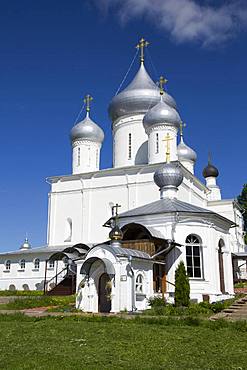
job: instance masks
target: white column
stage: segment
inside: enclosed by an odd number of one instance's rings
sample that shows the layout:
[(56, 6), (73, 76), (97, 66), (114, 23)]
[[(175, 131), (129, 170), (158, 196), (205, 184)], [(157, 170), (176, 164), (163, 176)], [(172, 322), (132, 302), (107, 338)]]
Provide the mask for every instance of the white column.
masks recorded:
[(75, 174), (90, 172), (98, 171), (99, 169), (101, 144), (100, 143), (92, 142), (87, 140), (83, 140), (79, 141), (80, 140), (73, 142), (72, 147), (73, 154), (72, 155), (73, 159), (72, 160), (72, 173)]
[(136, 115), (123, 118), (113, 123), (113, 167), (121, 167), (130, 166), (148, 163), (147, 142), (148, 138), (145, 132), (142, 121), (143, 119), (143, 115)]
[(208, 200), (221, 200), (221, 192), (219, 187), (218, 186), (216, 182), (216, 177), (207, 177), (206, 180), (206, 186), (210, 189), (210, 193), (207, 196)]

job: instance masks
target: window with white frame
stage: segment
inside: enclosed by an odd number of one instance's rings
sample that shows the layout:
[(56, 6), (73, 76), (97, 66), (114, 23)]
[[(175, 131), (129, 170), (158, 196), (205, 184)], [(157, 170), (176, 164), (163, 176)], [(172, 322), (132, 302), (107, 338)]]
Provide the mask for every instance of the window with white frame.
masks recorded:
[(156, 133), (156, 154), (160, 153), (159, 152), (159, 135), (160, 134)]
[(190, 278), (201, 278), (203, 277), (202, 264), (202, 248), (201, 243), (199, 239), (196, 235), (190, 234), (192, 235), (187, 236), (186, 241), (186, 255), (187, 273)]
[(128, 159), (131, 159), (132, 155), (132, 140), (131, 133), (129, 133), (129, 135), (128, 139), (129, 137), (128, 142)]
[(143, 293), (143, 276), (140, 274), (138, 274), (136, 278), (136, 293)]
[(5, 263), (5, 268), (8, 272), (11, 268), (11, 261), (9, 260), (8, 259)]
[(20, 262), (20, 266), (21, 270), (25, 270), (25, 261), (23, 258)]
[(35, 270), (39, 270), (40, 266), (40, 259), (36, 258), (34, 261), (34, 268)]

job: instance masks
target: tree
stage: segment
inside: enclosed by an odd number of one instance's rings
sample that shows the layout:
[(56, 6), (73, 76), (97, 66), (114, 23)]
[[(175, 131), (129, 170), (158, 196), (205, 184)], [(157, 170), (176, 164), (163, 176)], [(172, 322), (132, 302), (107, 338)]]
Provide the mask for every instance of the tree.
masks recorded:
[(184, 307), (188, 307), (190, 302), (190, 290), (189, 279), (187, 275), (184, 263), (181, 261), (176, 269), (175, 274), (175, 306), (179, 307), (183, 306)]
[[(244, 229), (246, 233), (247, 231), (247, 184), (244, 184), (243, 187), (241, 194), (238, 197), (238, 202), (243, 209), (244, 211), (243, 215), (244, 223)], [(247, 245), (247, 233), (245, 236), (245, 242)]]

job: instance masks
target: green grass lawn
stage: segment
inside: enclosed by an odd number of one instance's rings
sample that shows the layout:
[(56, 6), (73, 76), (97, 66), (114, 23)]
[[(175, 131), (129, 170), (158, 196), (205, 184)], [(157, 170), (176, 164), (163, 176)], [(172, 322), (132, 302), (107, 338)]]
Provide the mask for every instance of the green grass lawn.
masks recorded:
[(43, 291), (16, 291), (4, 290), (0, 290), (0, 297), (11, 296), (41, 296), (43, 295)]
[(13, 370), (20, 369), (43, 369), (47, 370), (88, 369), (177, 369), (181, 370), (200, 369), (220, 369), (224, 370), (231, 369), (239, 370), (247, 368), (247, 322), (228, 323), (221, 321), (216, 322), (189, 320), (138, 318), (134, 320), (125, 320), (118, 318), (85, 317), (81, 318), (73, 317), (45, 318), (39, 319), (25, 317), (21, 315), (8, 316), (0, 315), (0, 368)]
[(37, 296), (25, 297), (23, 300), (18, 297), (12, 301), (8, 303), (4, 304), (0, 304), (0, 310), (19, 310), (40, 307), (57, 306), (62, 310), (68, 310), (71, 304), (75, 303), (75, 295), (70, 295), (72, 296), (41, 296), (35, 297)]

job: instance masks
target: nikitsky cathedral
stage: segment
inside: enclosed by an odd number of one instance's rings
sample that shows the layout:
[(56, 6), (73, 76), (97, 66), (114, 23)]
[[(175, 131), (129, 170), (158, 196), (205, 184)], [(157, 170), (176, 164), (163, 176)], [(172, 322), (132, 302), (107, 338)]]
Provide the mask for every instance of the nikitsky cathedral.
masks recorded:
[(166, 81), (162, 76), (158, 87), (147, 72), (144, 62), (144, 51), (148, 44), (143, 38), (137, 46), (140, 54), (140, 69), (127, 87), (114, 96), (109, 106), (109, 113), (112, 123), (113, 145), (113, 168), (99, 170), (101, 146), (104, 140), (104, 131), (90, 118), (91, 96), (85, 96), (86, 114), (84, 119), (73, 127), (70, 134), (72, 150), (72, 174), (65, 176), (56, 176), (48, 179), (52, 189), (49, 194), (47, 246), (32, 249), (27, 239), (19, 250), (0, 254), (0, 289), (21, 290), (43, 290), (47, 294), (76, 294), (77, 307), (88, 312), (113, 312), (142, 310), (148, 308), (148, 299), (156, 295), (162, 296), (169, 302), (173, 302), (174, 292), (175, 269), (180, 261), (184, 261), (189, 278), (191, 299), (199, 302), (203, 300), (216, 301), (231, 297), (234, 293), (233, 284), (235, 279), (246, 278), (246, 257), (244, 241), (242, 210), (235, 200), (223, 200), (217, 183), (218, 169), (209, 161), (203, 172), (205, 185), (193, 174), (197, 155), (185, 142), (183, 136), (183, 125), (175, 100), (165, 90)]

